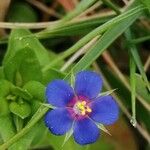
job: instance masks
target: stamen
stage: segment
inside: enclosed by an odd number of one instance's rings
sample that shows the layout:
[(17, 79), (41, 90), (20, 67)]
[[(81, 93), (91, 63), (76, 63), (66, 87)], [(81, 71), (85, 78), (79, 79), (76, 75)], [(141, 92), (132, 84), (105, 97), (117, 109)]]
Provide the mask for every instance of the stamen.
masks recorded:
[(88, 106), (86, 110), (88, 112), (92, 112), (92, 111)]
[(82, 101), (81, 103), (82, 105), (86, 105), (86, 101)]
[(81, 115), (85, 115), (86, 114), (84, 110), (83, 112), (82, 110)]
[(82, 116), (86, 115), (86, 113), (88, 113), (92, 112), (91, 108), (88, 106), (86, 101), (78, 101), (74, 106), (74, 112), (79, 115), (83, 115)]

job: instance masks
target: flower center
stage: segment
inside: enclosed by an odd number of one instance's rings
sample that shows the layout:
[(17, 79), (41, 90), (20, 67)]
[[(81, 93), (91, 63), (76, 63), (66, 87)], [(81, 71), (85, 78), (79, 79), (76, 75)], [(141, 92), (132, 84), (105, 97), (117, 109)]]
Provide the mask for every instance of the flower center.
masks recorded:
[(84, 116), (85, 115), (88, 113), (92, 112), (91, 108), (88, 106), (86, 101), (80, 101), (76, 102), (73, 108), (73, 109), (76, 114)]

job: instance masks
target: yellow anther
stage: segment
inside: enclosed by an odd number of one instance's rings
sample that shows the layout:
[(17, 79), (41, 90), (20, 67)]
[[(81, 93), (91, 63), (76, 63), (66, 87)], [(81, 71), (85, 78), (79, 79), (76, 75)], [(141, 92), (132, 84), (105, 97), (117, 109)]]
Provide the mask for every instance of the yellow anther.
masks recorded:
[(87, 113), (85, 111), (81, 111), (81, 115), (85, 115)]
[(80, 110), (84, 110), (85, 109), (84, 106), (80, 106), (79, 108)]
[(92, 111), (88, 106), (86, 110), (88, 112), (92, 112)]
[(78, 101), (77, 106), (80, 110), (83, 110), (84, 109), (84, 105), (81, 105), (83, 104), (79, 102)]
[(82, 101), (81, 103), (82, 105), (86, 105), (86, 101)]

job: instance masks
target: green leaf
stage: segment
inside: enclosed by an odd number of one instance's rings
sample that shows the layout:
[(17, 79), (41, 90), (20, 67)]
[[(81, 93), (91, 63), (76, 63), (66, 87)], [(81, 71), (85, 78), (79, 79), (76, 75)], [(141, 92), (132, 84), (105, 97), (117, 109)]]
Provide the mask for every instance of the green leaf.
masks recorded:
[(34, 9), (28, 4), (23, 2), (15, 2), (14, 4), (13, 2), (7, 15), (7, 17), (9, 22), (36, 22), (38, 18), (37, 19), (37, 14), (36, 14)]
[(34, 127), (35, 128), (33, 128), (25, 135), (9, 147), (9, 150), (17, 150), (19, 147), (19, 150), (26, 150), (30, 149), (30, 147), (33, 141), (35, 144), (35, 142), (38, 143), (41, 139), (43, 135), (44, 134), (46, 129), (43, 123), (43, 121), (41, 121), (37, 123)]
[(14, 57), (10, 58), (8, 62), (4, 64), (4, 72), (7, 79), (15, 84), (20, 86), (21, 85), (31, 80), (35, 80), (40, 81), (42, 77), (42, 74), (40, 65), (38, 60), (33, 50), (28, 47), (25, 48), (20, 50), (15, 53)]
[(3, 140), (1, 136), (0, 137), (0, 146), (3, 142)]
[(3, 66), (0, 66), (0, 79), (4, 79), (5, 78), (3, 68)]
[[(51, 61), (55, 60), (56, 58), (60, 57), (61, 53), (59, 54), (58, 54), (54, 52), (49, 50), (49, 57)], [(50, 68), (50, 70), (52, 70), (60, 72), (60, 71), (56, 69), (59, 69), (61, 66), (62, 68), (62, 65), (66, 62), (64, 60), (60, 60), (62, 61), (58, 61), (60, 62), (56, 64), (55, 67), (56, 68)]]
[(137, 107), (136, 111), (137, 109), (137, 118), (139, 122), (142, 122), (149, 132), (150, 130), (150, 122), (148, 118), (150, 118), (150, 112), (145, 109), (141, 104), (138, 104)]
[(23, 29), (13, 29), (9, 37), (8, 48), (3, 61), (3, 64), (7, 63), (13, 56), (14, 58), (15, 53), (21, 49), (28, 47), (30, 47), (34, 52), (37, 58), (40, 63), (41, 66), (43, 66), (49, 63), (50, 63), (50, 58), (49, 60), (48, 52), (46, 50), (39, 41), (29, 30)]
[(5, 97), (10, 94), (10, 91), (12, 84), (6, 80), (2, 80), (4, 79), (0, 80), (0, 95), (1, 97)]
[(31, 112), (31, 108), (29, 104), (25, 102), (19, 103), (15, 102), (11, 102), (9, 106), (10, 111), (14, 114), (18, 116), (23, 119), (24, 119), (29, 116), (30, 116)]
[(26, 134), (33, 128), (34, 130), (33, 126), (35, 127), (36, 124), (43, 116), (48, 110), (48, 108), (43, 106), (41, 106), (31, 119), (23, 129), (21, 130), (15, 135), (4, 143), (5, 144), (0, 145), (0, 149), (6, 149), (12, 145), (14, 143), (21, 139), (21, 137), (25, 136), (25, 134)]
[(13, 118), (16, 130), (18, 132), (22, 129), (24, 124), (24, 120), (18, 116), (17, 115), (13, 115)]
[(36, 127), (37, 125), (36, 129), (33, 129), (29, 132), (35, 133), (35, 137), (34, 135), (31, 145), (32, 148), (32, 146), (35, 147), (39, 147), (39, 144), (44, 140), (45, 142), (45, 138), (47, 134), (47, 132), (49, 132), (44, 123), (43, 119), (42, 119), (37, 123)]
[(41, 101), (36, 99), (32, 99), (32, 102), (30, 106), (31, 106), (31, 113), (33, 116), (35, 112), (36, 114), (36, 112), (41, 105)]
[(150, 93), (146, 87), (146, 85), (142, 78), (142, 76), (138, 74), (135, 75), (136, 81), (136, 92), (140, 94), (146, 101), (150, 103)]
[(140, 0), (142, 4), (143, 3), (150, 11), (150, 1), (148, 0)]
[(65, 76), (65, 74), (55, 69), (50, 68), (50, 69), (47, 70), (43, 72), (43, 79), (42, 83), (45, 85), (46, 85), (50, 82), (55, 79), (63, 79)]
[(9, 139), (15, 135), (15, 130), (12, 119), (10, 115), (6, 115), (2, 117), (0, 117), (0, 133), (4, 142), (5, 142)]
[(26, 83), (23, 87), (23, 89), (29, 93), (30, 93), (31, 96), (35, 99), (39, 100), (43, 102), (45, 99), (45, 86), (39, 82), (37, 81), (30, 81)]
[(18, 96), (19, 96), (24, 99), (28, 100), (32, 99), (32, 96), (28, 91), (15, 86), (12, 86), (11, 91), (12, 94)]
[(5, 116), (9, 114), (10, 113), (7, 99), (3, 97), (0, 97), (0, 117), (3, 116)]

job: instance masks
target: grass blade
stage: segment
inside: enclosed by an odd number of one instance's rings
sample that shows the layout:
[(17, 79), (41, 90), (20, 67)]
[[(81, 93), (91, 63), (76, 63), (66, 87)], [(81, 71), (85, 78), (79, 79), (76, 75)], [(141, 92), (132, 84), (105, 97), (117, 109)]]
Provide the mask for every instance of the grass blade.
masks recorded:
[[(138, 53), (137, 49), (135, 45), (131, 45), (132, 47), (132, 49), (130, 51), (138, 68), (140, 72), (140, 73), (142, 76), (143, 80), (144, 80), (149, 91), (150, 91), (150, 85), (145, 72), (144, 69), (143, 64), (142, 66), (142, 62)], [(129, 30), (127, 30), (125, 35), (127, 35), (125, 36), (131, 39), (132, 39), (131, 31)]]
[[(123, 21), (125, 22), (124, 24), (124, 28), (126, 25), (126, 28), (132, 24), (140, 15), (141, 15), (142, 11), (146, 8), (141, 5), (140, 5), (136, 7), (116, 17), (112, 19), (106, 23), (100, 26), (91, 32), (87, 35), (85, 36), (70, 48), (67, 50), (61, 55), (56, 59), (49, 64), (44, 67), (43, 70), (44, 71), (48, 70), (50, 68), (56, 64), (57, 64), (58, 61), (62, 60), (67, 57), (69, 56), (79, 49), (92, 39), (98, 35), (102, 34), (103, 33), (111, 27), (112, 27), (118, 23), (118, 24)], [(127, 24), (127, 23), (130, 19), (131, 23)], [(110, 33), (113, 37), (115, 34), (112, 35), (110, 31)], [(112, 41), (108, 43), (111, 44), (111, 42), (114, 42)]]
[(127, 19), (126, 19), (114, 26), (106, 32), (104, 34), (94, 47), (73, 67), (73, 72), (76, 73), (81, 70), (84, 70), (85, 69), (92, 64), (94, 60), (95, 60), (101, 55), (104, 50), (105, 52), (105, 49), (109, 47), (111, 43), (125, 31), (136, 19), (137, 18), (139, 17), (140, 13), (136, 13), (135, 15), (130, 17)]
[(132, 117), (131, 121), (130, 121), (133, 126), (136, 127), (136, 79), (135, 75), (136, 71), (136, 65), (132, 56), (131, 54), (130, 56), (130, 78), (131, 92), (131, 97), (132, 111)]

